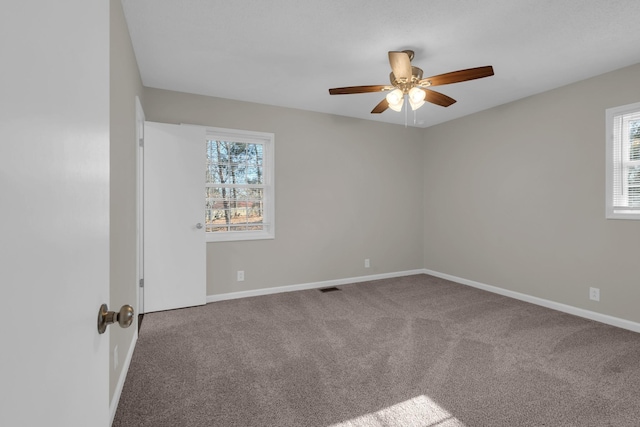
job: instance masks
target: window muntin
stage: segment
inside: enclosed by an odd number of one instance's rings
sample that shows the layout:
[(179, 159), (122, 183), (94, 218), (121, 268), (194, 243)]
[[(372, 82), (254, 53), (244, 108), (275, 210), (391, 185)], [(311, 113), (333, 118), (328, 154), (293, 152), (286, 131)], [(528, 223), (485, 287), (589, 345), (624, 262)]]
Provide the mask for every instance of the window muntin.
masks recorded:
[(217, 129), (208, 129), (206, 145), (207, 159), (205, 193), (205, 224), (208, 241), (246, 240), (274, 238), (273, 173), (273, 134)]
[(607, 218), (622, 219), (640, 219), (640, 103), (608, 109), (606, 114), (608, 139), (607, 144)]

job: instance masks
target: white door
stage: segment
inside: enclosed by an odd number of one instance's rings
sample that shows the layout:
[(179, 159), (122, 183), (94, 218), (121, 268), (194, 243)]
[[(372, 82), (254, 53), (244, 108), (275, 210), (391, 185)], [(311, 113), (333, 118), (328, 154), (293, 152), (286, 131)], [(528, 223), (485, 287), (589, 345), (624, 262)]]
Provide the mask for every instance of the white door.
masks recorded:
[(97, 317), (100, 304), (109, 302), (109, 2), (78, 0), (59, 2), (36, 0), (14, 3), (0, 14), (0, 48), (2, 65), (0, 69), (0, 338), (0, 426), (25, 426), (106, 427), (109, 421), (108, 332), (102, 335), (97, 333)]
[(149, 312), (206, 304), (206, 249), (204, 221), (206, 150), (204, 127), (184, 126), (150, 122), (145, 122), (144, 137), (144, 311)]

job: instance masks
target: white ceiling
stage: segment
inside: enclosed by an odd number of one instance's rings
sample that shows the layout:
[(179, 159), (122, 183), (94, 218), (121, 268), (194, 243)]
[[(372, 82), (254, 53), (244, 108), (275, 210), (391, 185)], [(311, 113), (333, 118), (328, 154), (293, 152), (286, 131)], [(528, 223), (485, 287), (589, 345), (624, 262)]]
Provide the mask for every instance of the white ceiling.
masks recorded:
[[(640, 0), (253, 0), (122, 0), (144, 86), (400, 124), (405, 124), (405, 112), (398, 113), (389, 109), (378, 116), (369, 113), (386, 93), (376, 93), (329, 96), (328, 88), (358, 85), (388, 84), (390, 68), (387, 51), (409, 49), (416, 51), (413, 65), (423, 69), (425, 77), (461, 69), (490, 65), (494, 66), (495, 76), (436, 88), (459, 101), (447, 108), (427, 103), (416, 112), (415, 127), (426, 127), (610, 71), (640, 62)], [(409, 126), (414, 125), (414, 113), (409, 111), (407, 119)]]

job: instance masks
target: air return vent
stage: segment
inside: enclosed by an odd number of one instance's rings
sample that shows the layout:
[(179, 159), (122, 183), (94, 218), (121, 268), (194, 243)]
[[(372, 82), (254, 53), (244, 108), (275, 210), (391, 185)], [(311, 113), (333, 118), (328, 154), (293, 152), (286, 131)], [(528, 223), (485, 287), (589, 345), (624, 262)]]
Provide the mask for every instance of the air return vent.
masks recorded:
[(340, 289), (336, 287), (326, 287), (328, 288), (324, 288), (318, 289), (321, 291), (319, 292), (325, 293), (329, 292), (340, 291)]

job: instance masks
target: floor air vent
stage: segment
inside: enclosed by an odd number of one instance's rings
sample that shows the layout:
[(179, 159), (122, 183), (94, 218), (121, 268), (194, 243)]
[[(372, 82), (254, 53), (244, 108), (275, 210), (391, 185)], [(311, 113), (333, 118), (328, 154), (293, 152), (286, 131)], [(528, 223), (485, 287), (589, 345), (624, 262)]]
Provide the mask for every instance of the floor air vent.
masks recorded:
[(325, 293), (329, 292), (340, 291), (340, 289), (336, 287), (326, 287), (328, 288), (324, 288), (318, 289), (321, 291), (319, 292)]

